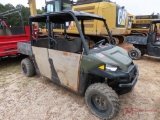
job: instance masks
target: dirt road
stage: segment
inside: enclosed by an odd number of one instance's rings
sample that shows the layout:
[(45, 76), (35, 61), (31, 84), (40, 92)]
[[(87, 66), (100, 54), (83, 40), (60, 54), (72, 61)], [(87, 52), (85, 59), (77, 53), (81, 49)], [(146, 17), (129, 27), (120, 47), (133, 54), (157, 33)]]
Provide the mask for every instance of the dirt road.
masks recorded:
[[(93, 115), (88, 109), (85, 104), (83, 96), (79, 96), (43, 78), (36, 76), (32, 78), (27, 78), (22, 75), (20, 68), (20, 64), (21, 58), (14, 58), (10, 59), (5, 59), (0, 62), (0, 120), (60, 120), (66, 119), (81, 120), (98, 120), (98, 118)], [(121, 111), (117, 117), (113, 120), (156, 120), (160, 119), (160, 59), (144, 56), (141, 60), (135, 61), (135, 63), (139, 65), (139, 69), (140, 73), (139, 80), (133, 92), (120, 96), (121, 104)]]

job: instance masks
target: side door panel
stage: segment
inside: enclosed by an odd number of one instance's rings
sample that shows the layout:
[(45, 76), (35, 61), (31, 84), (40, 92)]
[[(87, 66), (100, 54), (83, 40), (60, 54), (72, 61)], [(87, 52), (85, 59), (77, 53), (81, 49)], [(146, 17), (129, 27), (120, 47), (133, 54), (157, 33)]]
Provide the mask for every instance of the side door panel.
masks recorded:
[(49, 61), (48, 51), (47, 48), (33, 47), (32, 45), (32, 49), (34, 56), (35, 54), (35, 59), (38, 67), (41, 74), (42, 75), (50, 79), (51, 79), (51, 70), (50, 66)]
[(81, 56), (80, 54), (70, 53), (62, 51), (52, 50), (53, 49), (48, 49), (49, 57), (49, 59), (52, 59), (54, 67), (61, 84), (77, 92), (78, 92), (79, 81), (80, 73), (80, 64)]

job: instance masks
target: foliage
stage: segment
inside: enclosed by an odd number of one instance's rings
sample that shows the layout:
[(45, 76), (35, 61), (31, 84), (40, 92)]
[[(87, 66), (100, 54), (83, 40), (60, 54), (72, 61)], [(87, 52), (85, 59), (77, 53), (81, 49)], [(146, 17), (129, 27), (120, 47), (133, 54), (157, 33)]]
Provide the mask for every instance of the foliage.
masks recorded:
[[(0, 13), (5, 12), (12, 9), (19, 8), (21, 5), (22, 10), (21, 8), (22, 17), (23, 19), (21, 19), (20, 15), (17, 13), (16, 13), (6, 16), (5, 22), (6, 22), (8, 26), (22, 26), (22, 22), (23, 23), (25, 24), (23, 25), (28, 25), (28, 18), (30, 15), (30, 11), (29, 7), (25, 7), (25, 6), (18, 4), (20, 5), (14, 6), (12, 4), (8, 4), (4, 5), (0, 3)], [(38, 14), (42, 14), (43, 12), (42, 10), (38, 9), (37, 12)], [(23, 22), (21, 21), (23, 20)]]

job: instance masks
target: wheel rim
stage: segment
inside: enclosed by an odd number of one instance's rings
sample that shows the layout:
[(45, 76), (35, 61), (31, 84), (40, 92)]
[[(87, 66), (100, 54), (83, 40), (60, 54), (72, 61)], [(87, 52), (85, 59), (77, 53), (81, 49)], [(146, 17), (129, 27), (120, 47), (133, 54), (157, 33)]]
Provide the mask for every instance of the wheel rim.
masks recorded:
[(132, 59), (133, 58), (137, 58), (138, 55), (136, 51), (132, 51), (131, 54)]
[(22, 65), (22, 69), (25, 74), (27, 73), (27, 69), (25, 65), (23, 63)]
[(107, 101), (103, 96), (95, 94), (96, 95), (92, 95), (91, 100), (93, 107), (94, 107), (100, 112), (106, 112), (108, 108), (108, 102)]

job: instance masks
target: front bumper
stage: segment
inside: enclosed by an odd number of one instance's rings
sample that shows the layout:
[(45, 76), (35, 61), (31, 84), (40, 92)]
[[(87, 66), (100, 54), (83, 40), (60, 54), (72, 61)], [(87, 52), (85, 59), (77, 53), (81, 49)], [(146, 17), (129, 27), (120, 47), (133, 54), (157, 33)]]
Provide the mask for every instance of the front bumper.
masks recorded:
[(114, 72), (110, 71), (104, 71), (100, 69), (95, 69), (90, 72), (93, 74), (98, 75), (98, 76), (107, 78), (108, 81), (107, 81), (109, 85), (110, 86), (119, 94), (124, 94), (130, 92), (134, 87), (137, 82), (139, 74), (138, 67), (137, 65), (131, 65), (128, 67), (128, 71), (127, 72), (121, 71), (123, 70), (118, 70)]
[[(122, 84), (119, 84), (119, 87), (134, 87), (137, 82), (139, 74), (138, 68), (136, 64), (133, 69), (130, 71), (129, 71), (128, 75), (129, 73), (129, 78), (131, 82)], [(134, 76), (134, 77), (133, 78), (133, 76)]]

